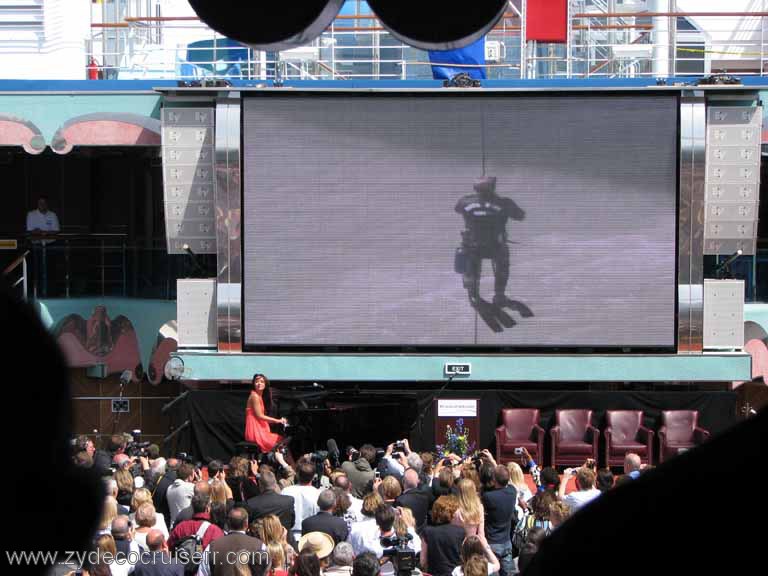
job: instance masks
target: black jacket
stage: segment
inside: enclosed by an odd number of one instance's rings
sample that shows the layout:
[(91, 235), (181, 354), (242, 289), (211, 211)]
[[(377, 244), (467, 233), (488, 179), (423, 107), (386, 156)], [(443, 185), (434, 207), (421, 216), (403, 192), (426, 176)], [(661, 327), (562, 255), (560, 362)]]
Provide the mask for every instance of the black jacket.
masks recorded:
[(210, 569), (209, 573), (213, 576), (233, 576), (237, 574), (236, 567), (232, 561), (227, 559), (233, 557), (238, 558), (237, 554), (242, 551), (246, 551), (252, 555), (249, 564), (252, 576), (261, 575), (265, 573), (267, 566), (267, 562), (261, 560), (261, 553), (266, 554), (263, 550), (263, 544), (261, 540), (238, 532), (233, 532), (212, 542), (207, 559)]
[(168, 470), (165, 475), (161, 477), (153, 489), (153, 501), (156, 511), (164, 515), (167, 526), (171, 527), (170, 517), (170, 513), (167, 500), (167, 491), (176, 479), (176, 472)]
[(315, 515), (307, 518), (302, 523), (302, 535), (312, 532), (322, 532), (330, 535), (333, 539), (335, 544), (346, 540), (348, 533), (348, 528), (344, 519), (333, 515), (327, 512), (320, 512)]
[(247, 499), (247, 507), (249, 514), (249, 521), (271, 514), (277, 515), (281, 523), (289, 532), (292, 528), (295, 521), (294, 501), (293, 497), (279, 494), (273, 491), (267, 491), (257, 496)]
[(429, 510), (429, 500), (427, 495), (422, 491), (418, 489), (411, 489), (401, 494), (395, 501), (395, 506), (409, 508), (413, 514), (416, 524), (416, 532), (420, 534), (427, 522)]

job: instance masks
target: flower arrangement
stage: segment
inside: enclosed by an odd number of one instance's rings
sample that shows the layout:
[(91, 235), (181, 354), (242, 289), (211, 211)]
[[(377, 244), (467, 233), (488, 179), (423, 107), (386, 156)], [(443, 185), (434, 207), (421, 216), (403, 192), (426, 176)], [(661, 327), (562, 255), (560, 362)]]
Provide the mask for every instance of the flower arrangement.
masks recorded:
[(475, 442), (470, 443), (469, 434), (469, 430), (465, 427), (463, 418), (458, 418), (454, 427), (447, 425), (445, 434), (444, 443), (436, 446), (437, 453), (440, 458), (444, 457), (448, 454), (455, 454), (463, 458), (471, 454), (475, 449)]

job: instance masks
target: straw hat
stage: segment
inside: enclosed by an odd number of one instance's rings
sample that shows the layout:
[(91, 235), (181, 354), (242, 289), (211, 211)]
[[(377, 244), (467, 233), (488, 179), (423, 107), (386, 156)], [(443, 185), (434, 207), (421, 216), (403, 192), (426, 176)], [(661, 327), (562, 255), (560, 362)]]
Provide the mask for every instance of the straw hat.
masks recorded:
[(332, 552), (334, 548), (334, 542), (331, 536), (322, 532), (314, 531), (316, 532), (309, 532), (301, 537), (298, 544), (299, 551), (302, 551), (306, 548), (315, 553), (319, 560), (328, 557)]

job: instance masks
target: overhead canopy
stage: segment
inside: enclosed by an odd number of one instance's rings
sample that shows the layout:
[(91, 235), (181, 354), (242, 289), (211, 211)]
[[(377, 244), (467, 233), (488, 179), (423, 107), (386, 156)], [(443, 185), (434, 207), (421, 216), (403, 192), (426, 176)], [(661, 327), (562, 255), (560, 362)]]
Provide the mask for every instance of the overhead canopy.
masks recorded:
[(0, 146), (22, 146), (28, 153), (37, 154), (43, 152), (49, 145), (56, 153), (67, 154), (75, 146), (160, 146), (160, 111), (162, 96), (155, 93), (100, 93), (96, 94), (51, 92), (0, 92)]

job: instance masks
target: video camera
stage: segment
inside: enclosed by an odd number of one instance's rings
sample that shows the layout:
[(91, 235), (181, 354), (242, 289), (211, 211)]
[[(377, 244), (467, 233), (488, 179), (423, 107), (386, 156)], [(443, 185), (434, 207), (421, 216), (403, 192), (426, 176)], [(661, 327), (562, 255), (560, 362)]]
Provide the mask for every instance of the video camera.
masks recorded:
[(193, 465), (197, 469), (201, 469), (202, 465), (202, 462), (194, 460), (191, 455), (185, 452), (180, 452), (176, 454), (176, 459), (181, 462)]
[(413, 549), (409, 547), (409, 543), (412, 539), (412, 535), (407, 533), (403, 536), (398, 536), (382, 537), (380, 541), (384, 548), (382, 556), (390, 559), (395, 569), (395, 573), (399, 576), (410, 576), (417, 565), (416, 553)]
[(131, 431), (130, 435), (132, 439), (127, 443), (124, 452), (128, 457), (147, 457), (147, 450), (150, 445), (150, 441), (140, 442), (138, 441), (141, 435), (141, 430), (136, 429)]

